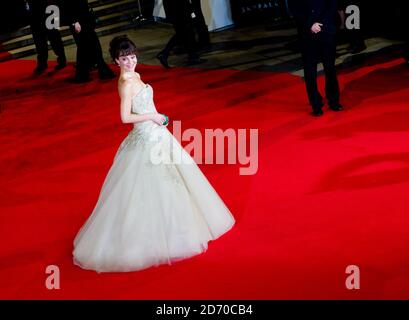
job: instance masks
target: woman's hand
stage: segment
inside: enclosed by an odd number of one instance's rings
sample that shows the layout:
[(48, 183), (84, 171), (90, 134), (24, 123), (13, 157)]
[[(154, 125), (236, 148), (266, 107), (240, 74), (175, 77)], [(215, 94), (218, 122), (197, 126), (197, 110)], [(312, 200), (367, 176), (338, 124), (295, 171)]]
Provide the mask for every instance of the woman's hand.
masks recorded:
[(153, 114), (151, 120), (159, 125), (163, 125), (163, 124), (166, 120), (165, 116), (161, 114), (157, 113), (155, 114)]

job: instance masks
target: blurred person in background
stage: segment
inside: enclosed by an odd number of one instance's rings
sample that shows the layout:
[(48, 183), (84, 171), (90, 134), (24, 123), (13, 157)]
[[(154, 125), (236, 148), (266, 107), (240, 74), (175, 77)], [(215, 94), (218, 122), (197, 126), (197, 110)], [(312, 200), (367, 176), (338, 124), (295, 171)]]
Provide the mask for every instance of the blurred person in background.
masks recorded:
[(53, 50), (57, 57), (57, 65), (55, 66), (55, 70), (63, 69), (66, 65), (66, 57), (63, 42), (60, 33), (58, 29), (51, 29), (47, 28), (46, 23), (47, 16), (46, 9), (48, 5), (57, 5), (56, 1), (46, 0), (26, 0), (26, 7), (29, 14), (29, 18), (30, 26), (37, 54), (37, 65), (33, 72), (36, 76), (42, 74), (48, 67), (48, 44), (47, 40), (49, 41)]
[(95, 65), (98, 70), (99, 79), (110, 79), (115, 78), (115, 75), (104, 60), (101, 45), (95, 30), (96, 24), (96, 17), (93, 11), (89, 8), (87, 0), (62, 0), (64, 21), (69, 25), (77, 46), (76, 68), (75, 77), (71, 80), (76, 83), (81, 83), (91, 81), (90, 73)]
[[(170, 68), (168, 62), (168, 58), (172, 50), (178, 45), (182, 46), (188, 54), (187, 65), (194, 65), (204, 62), (200, 58), (198, 52), (200, 48), (207, 49), (210, 45), (210, 40), (208, 32), (200, 6), (200, 1), (182, 0), (163, 0), (163, 4), (166, 15), (166, 19), (174, 26), (175, 33), (168, 42), (163, 50), (156, 55), (162, 65), (166, 68)], [(196, 30), (198, 32), (199, 44), (196, 40)]]
[(339, 102), (340, 93), (335, 64), (336, 54), (336, 40), (338, 7), (337, 0), (311, 0), (307, 1), (293, 0), (289, 2), (291, 12), (295, 19), (301, 43), (304, 71), (304, 75), (308, 97), (313, 110), (312, 115), (318, 117), (323, 115), (323, 111), (324, 101), (318, 89), (317, 80), (317, 65), (320, 59), (324, 65), (326, 98), (330, 109), (334, 111), (342, 111), (343, 108)]

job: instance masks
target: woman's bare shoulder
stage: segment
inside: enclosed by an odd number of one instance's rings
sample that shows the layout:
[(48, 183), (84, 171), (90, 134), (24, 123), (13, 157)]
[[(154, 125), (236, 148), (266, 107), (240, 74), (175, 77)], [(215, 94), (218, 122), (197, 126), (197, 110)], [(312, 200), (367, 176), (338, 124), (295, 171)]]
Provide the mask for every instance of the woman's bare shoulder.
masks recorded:
[(130, 79), (124, 79), (120, 78), (118, 81), (118, 88), (119, 94), (122, 98), (123, 97), (127, 95), (131, 95), (133, 90), (133, 81)]
[(141, 80), (139, 74), (135, 72), (134, 74), (130, 75), (124, 75), (119, 78), (118, 83), (118, 89), (121, 96), (128, 95), (132, 95), (136, 92), (140, 90), (144, 85), (144, 84)]
[(121, 85), (127, 85), (128, 83), (132, 83), (135, 79), (134, 77), (127, 75), (121, 75), (118, 80), (118, 84)]
[(137, 73), (137, 72), (133, 72), (135, 73), (125, 74), (120, 76), (119, 81), (125, 81), (123, 82), (130, 81), (140, 80), (140, 74)]

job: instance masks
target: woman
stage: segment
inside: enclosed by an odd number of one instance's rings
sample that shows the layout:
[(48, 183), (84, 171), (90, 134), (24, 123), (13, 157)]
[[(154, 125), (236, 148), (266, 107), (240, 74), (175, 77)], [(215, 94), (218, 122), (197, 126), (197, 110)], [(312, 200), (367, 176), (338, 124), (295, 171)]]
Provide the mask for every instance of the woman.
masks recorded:
[(121, 100), (121, 120), (125, 123), (134, 123), (134, 128), (122, 143), (117, 153), (104, 183), (95, 209), (74, 240), (74, 263), (85, 269), (95, 270), (99, 272), (117, 272), (134, 271), (190, 257), (205, 252), (208, 241), (216, 239), (231, 228), (235, 221), (229, 210), (189, 155), (166, 128), (166, 116), (158, 113), (153, 102), (153, 91), (150, 85), (143, 83), (138, 73), (134, 71), (137, 64), (136, 49), (134, 43), (125, 36), (114, 37), (110, 44), (110, 54), (121, 70), (118, 86)]

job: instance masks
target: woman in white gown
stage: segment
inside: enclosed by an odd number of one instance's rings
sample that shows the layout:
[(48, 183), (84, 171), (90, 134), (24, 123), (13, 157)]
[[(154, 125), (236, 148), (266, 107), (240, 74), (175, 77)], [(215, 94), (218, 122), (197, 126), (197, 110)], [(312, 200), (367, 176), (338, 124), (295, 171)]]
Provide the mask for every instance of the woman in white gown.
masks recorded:
[(110, 53), (116, 63), (120, 66), (121, 72), (118, 85), (121, 102), (121, 120), (125, 123), (134, 123), (134, 128), (121, 144), (102, 187), (97, 203), (91, 215), (75, 237), (73, 255), (75, 264), (82, 268), (103, 272), (119, 272), (134, 271), (187, 258), (205, 252), (209, 240), (214, 240), (229, 230), (235, 223), (233, 216), (191, 157), (181, 146), (164, 125), (167, 120), (165, 116), (157, 112), (153, 100), (153, 91), (151, 86), (142, 82), (138, 73), (134, 72), (137, 62), (135, 45), (125, 35), (113, 39), (110, 44)]

